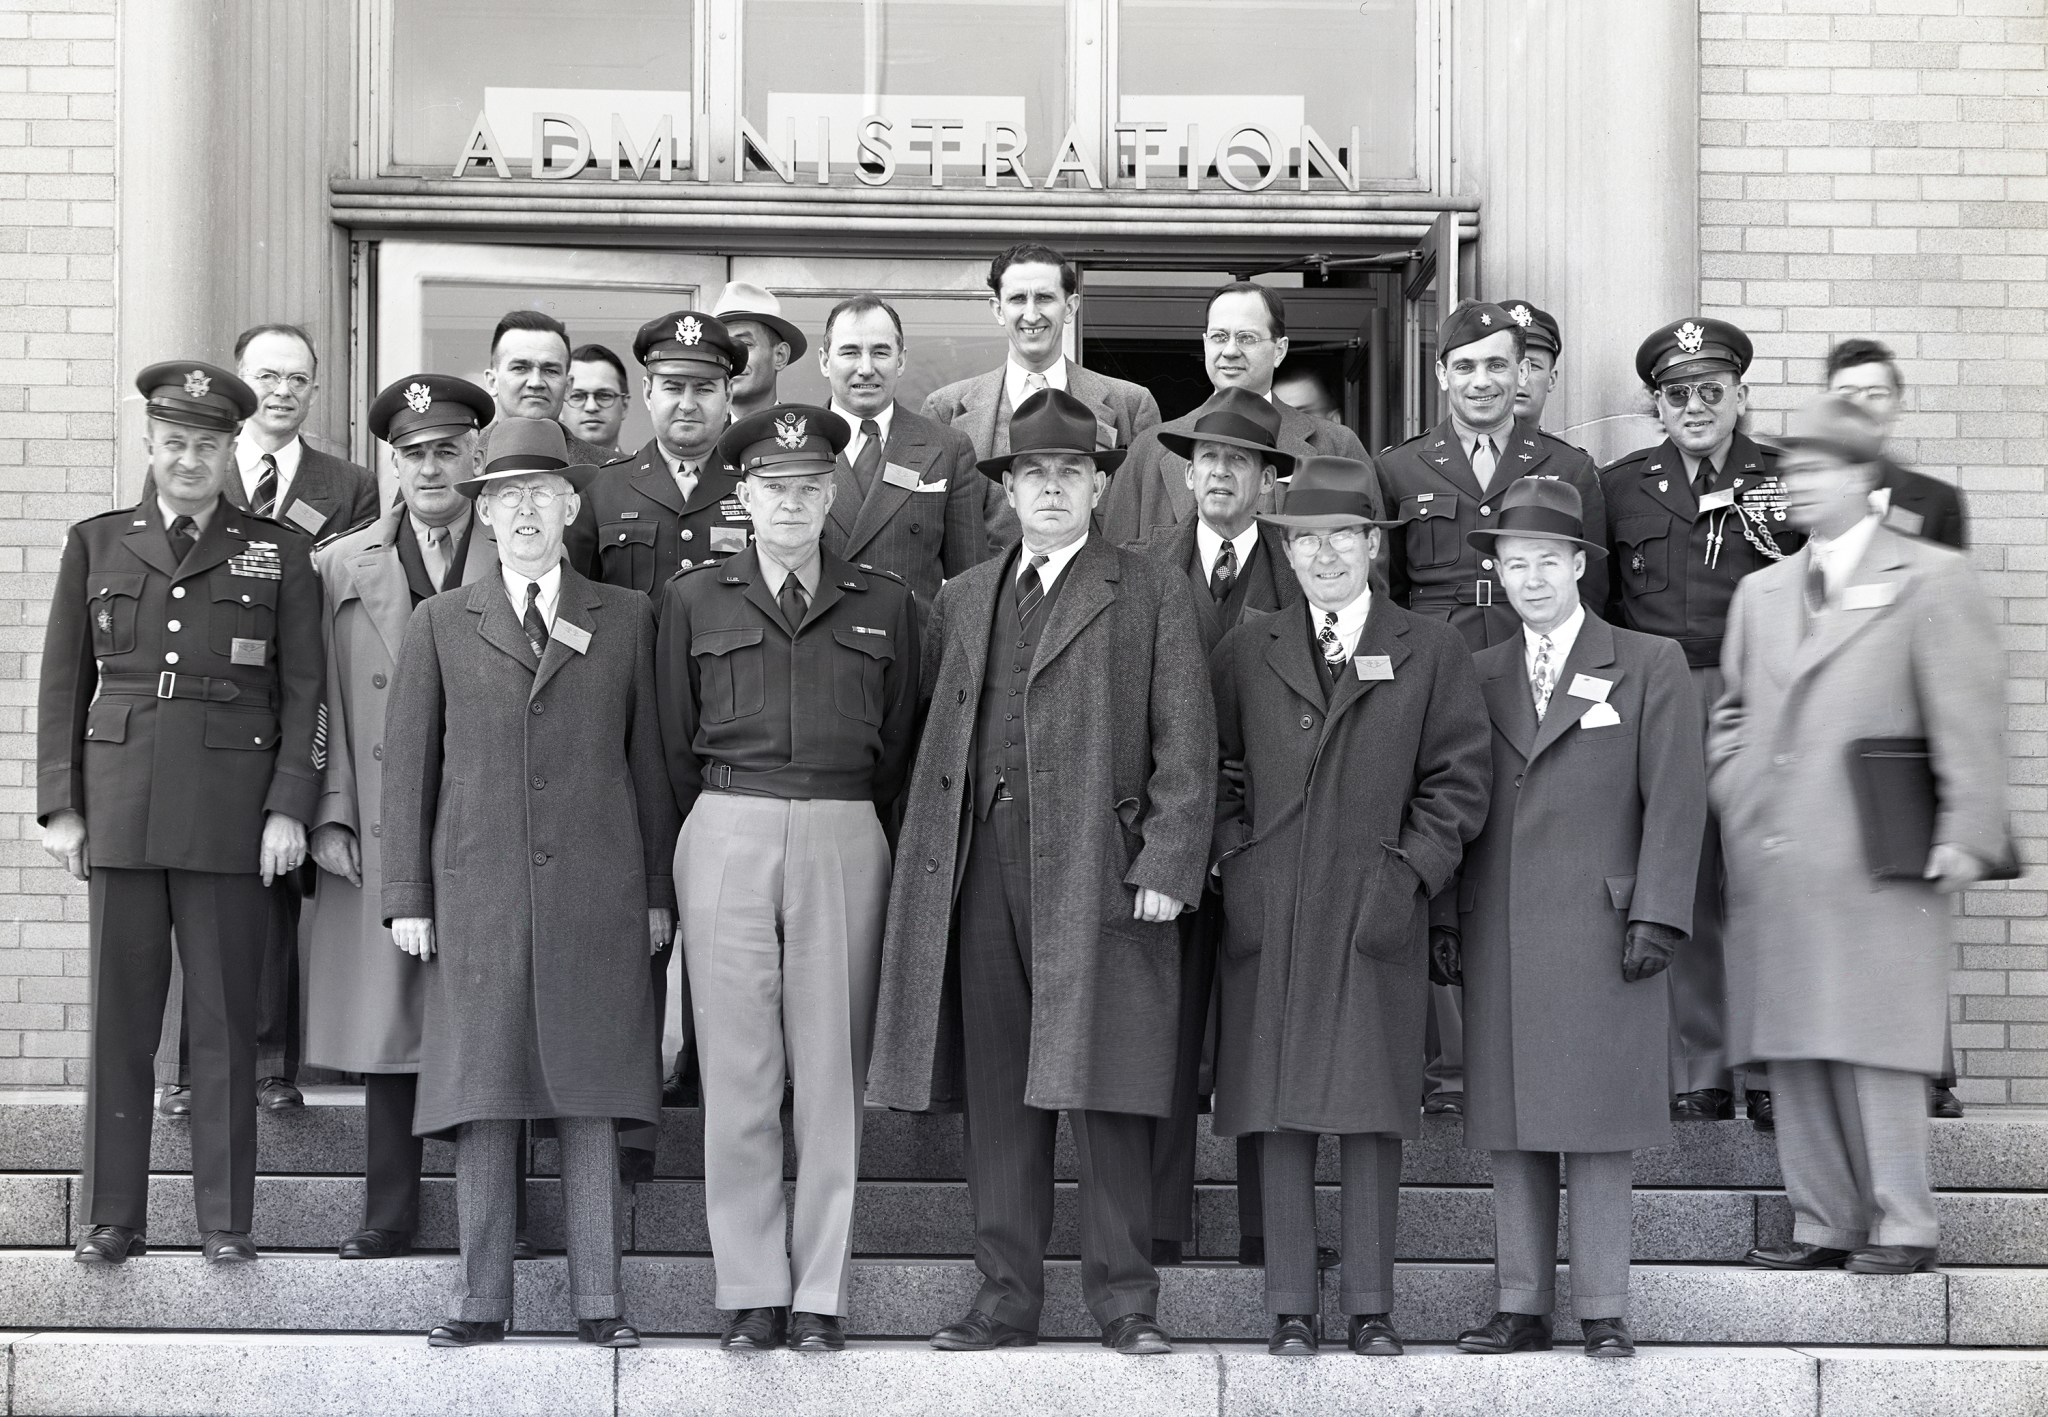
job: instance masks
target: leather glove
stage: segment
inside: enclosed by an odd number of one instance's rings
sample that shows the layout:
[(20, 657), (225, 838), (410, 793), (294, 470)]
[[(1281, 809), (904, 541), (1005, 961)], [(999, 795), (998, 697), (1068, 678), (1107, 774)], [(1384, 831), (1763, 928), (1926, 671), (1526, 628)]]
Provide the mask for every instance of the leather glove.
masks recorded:
[(1632, 983), (1655, 976), (1668, 968), (1676, 947), (1687, 939), (1686, 932), (1653, 922), (1633, 922), (1628, 925), (1621, 969), (1624, 981)]
[(1450, 986), (1463, 984), (1461, 935), (1456, 929), (1446, 926), (1431, 926), (1428, 931), (1429, 966), (1428, 973), (1431, 984)]

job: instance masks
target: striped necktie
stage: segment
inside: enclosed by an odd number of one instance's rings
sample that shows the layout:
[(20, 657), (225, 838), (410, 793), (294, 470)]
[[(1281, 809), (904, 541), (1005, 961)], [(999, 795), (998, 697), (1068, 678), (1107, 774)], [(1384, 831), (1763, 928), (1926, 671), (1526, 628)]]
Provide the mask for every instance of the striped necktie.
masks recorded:
[(279, 487), (279, 475), (274, 456), (265, 452), (261, 457), (261, 467), (250, 509), (258, 516), (273, 517), (277, 506)]
[(1050, 561), (1046, 554), (1031, 555), (1027, 568), (1017, 577), (1017, 605), (1020, 627), (1027, 630), (1044, 599), (1045, 589), (1040, 569)]

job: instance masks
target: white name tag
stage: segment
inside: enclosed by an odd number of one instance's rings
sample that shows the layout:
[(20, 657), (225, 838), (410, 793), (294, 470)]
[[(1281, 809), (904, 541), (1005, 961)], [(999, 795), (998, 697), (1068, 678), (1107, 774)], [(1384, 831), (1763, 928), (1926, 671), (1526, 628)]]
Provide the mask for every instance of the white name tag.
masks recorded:
[(1118, 445), (1118, 435), (1115, 426), (1107, 421), (1098, 418), (1097, 422), (1098, 438), (1098, 448), (1105, 450), (1114, 450)]
[(1622, 722), (1619, 714), (1612, 706), (1604, 702), (1597, 702), (1587, 710), (1578, 722), (1581, 729), (1591, 729), (1618, 725)]
[(1924, 516), (1902, 507), (1888, 506), (1884, 511), (1883, 524), (1907, 535), (1917, 537), (1921, 535), (1924, 527)]
[(591, 640), (590, 632), (573, 623), (558, 617), (552, 631), (552, 638), (579, 655), (586, 653)]
[(917, 493), (942, 493), (946, 491), (949, 485), (949, 479), (941, 479), (936, 481), (919, 483), (912, 490)]
[(883, 471), (883, 480), (886, 484), (911, 490), (918, 490), (920, 474), (915, 470), (891, 462), (885, 464)]
[(1567, 691), (1570, 696), (1590, 700), (1604, 704), (1614, 682), (1581, 673), (1575, 676)]
[(295, 502), (286, 511), (285, 518), (310, 534), (318, 534), (325, 522), (326, 518), (324, 513), (304, 502)]
[(231, 641), (231, 663), (240, 666), (260, 666), (265, 663), (267, 642), (261, 639), (234, 637)]
[(1354, 668), (1358, 679), (1362, 681), (1392, 681), (1394, 674), (1389, 655), (1360, 655), (1353, 658)]
[(1699, 511), (1706, 512), (1726, 508), (1734, 505), (1736, 494), (1734, 488), (1721, 488), (1706, 493), (1699, 500)]
[(1897, 583), (1886, 582), (1873, 584), (1851, 585), (1844, 590), (1841, 603), (1844, 610), (1862, 610), (1886, 607), (1895, 602), (1898, 592)]

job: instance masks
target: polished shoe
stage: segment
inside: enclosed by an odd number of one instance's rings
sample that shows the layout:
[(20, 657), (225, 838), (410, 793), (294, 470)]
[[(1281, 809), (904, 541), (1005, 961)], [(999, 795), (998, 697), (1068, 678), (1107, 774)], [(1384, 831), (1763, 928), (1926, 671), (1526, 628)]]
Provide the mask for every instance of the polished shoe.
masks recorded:
[(223, 1230), (214, 1230), (206, 1233), (202, 1241), (202, 1254), (207, 1261), (217, 1264), (238, 1264), (255, 1262), (260, 1257), (248, 1233)]
[(847, 1343), (842, 1320), (837, 1316), (796, 1310), (790, 1316), (787, 1345), (793, 1350), (801, 1352), (835, 1352), (844, 1350)]
[(374, 1260), (402, 1257), (412, 1253), (412, 1236), (404, 1232), (366, 1228), (347, 1237), (339, 1246), (338, 1257), (342, 1260)]
[(1422, 1107), (1425, 1114), (1462, 1116), (1463, 1112), (1463, 1097), (1461, 1093), (1438, 1093), (1427, 1096)]
[(1595, 1358), (1622, 1358), (1635, 1356), (1635, 1346), (1631, 1335), (1624, 1321), (1618, 1318), (1608, 1319), (1587, 1319), (1582, 1321), (1585, 1354)]
[(1348, 1324), (1348, 1345), (1354, 1354), (1362, 1356), (1399, 1356), (1405, 1351), (1402, 1343), (1392, 1326), (1388, 1313), (1351, 1315)]
[(432, 1327), (428, 1336), (429, 1347), (462, 1348), (501, 1341), (505, 1335), (505, 1321), (469, 1321), (450, 1319)]
[(1457, 1347), (1464, 1352), (1496, 1355), (1527, 1351), (1549, 1351), (1553, 1345), (1549, 1316), (1497, 1311), (1484, 1326), (1462, 1332), (1457, 1339)]
[(74, 1259), (79, 1263), (99, 1265), (116, 1265), (148, 1253), (143, 1231), (116, 1225), (95, 1225), (75, 1248)]
[(782, 1347), (787, 1337), (788, 1309), (781, 1307), (757, 1307), (738, 1310), (728, 1324), (719, 1342), (725, 1350), (770, 1350)]
[(1680, 1122), (1730, 1120), (1733, 1116), (1732, 1093), (1726, 1089), (1710, 1088), (1679, 1093), (1673, 1098), (1670, 1112), (1671, 1120)]
[(1937, 1264), (1937, 1248), (1932, 1246), (1889, 1245), (1866, 1245), (1850, 1254), (1843, 1266), (1851, 1273), (1876, 1275), (1897, 1275), (1935, 1271)]
[(257, 1097), (259, 1108), (273, 1112), (300, 1110), (305, 1106), (303, 1094), (297, 1087), (287, 1080), (277, 1077), (260, 1078), (257, 1087)]
[(192, 1095), (189, 1086), (169, 1085), (163, 1088), (156, 1108), (160, 1115), (171, 1118), (189, 1118), (192, 1110)]
[(1744, 1262), (1752, 1266), (1778, 1270), (1806, 1270), (1842, 1267), (1849, 1256), (1849, 1251), (1812, 1245), (1794, 1241), (1784, 1245), (1751, 1249), (1744, 1257)]
[(1104, 1346), (1126, 1356), (1137, 1356), (1166, 1354), (1172, 1351), (1169, 1336), (1149, 1314), (1136, 1313), (1119, 1316), (1104, 1327), (1101, 1341)]
[(1773, 1100), (1770, 1092), (1752, 1090), (1746, 1093), (1746, 1115), (1757, 1131), (1769, 1133), (1775, 1131), (1775, 1120)]
[(1173, 1239), (1154, 1238), (1151, 1242), (1150, 1251), (1150, 1260), (1154, 1267), (1168, 1267), (1182, 1265), (1184, 1258), (1184, 1241)]
[(521, 1232), (516, 1235), (514, 1245), (514, 1261), (538, 1259), (539, 1255), (537, 1248), (526, 1233)]
[(695, 1107), (701, 1105), (701, 1090), (693, 1054), (685, 1054), (678, 1058), (663, 1083), (661, 1103), (662, 1107)]
[(929, 1341), (932, 1348), (944, 1351), (983, 1351), (1006, 1347), (1034, 1346), (1038, 1341), (1037, 1333), (1008, 1325), (977, 1309), (970, 1308), (963, 1318), (939, 1330)]
[(1336, 1268), (1340, 1265), (1341, 1257), (1336, 1249), (1326, 1246), (1318, 1246), (1317, 1251), (1317, 1267), (1319, 1271)]
[(1958, 1119), (1964, 1115), (1963, 1105), (1951, 1088), (1936, 1085), (1931, 1088), (1929, 1116), (1939, 1119)]
[(1276, 1317), (1268, 1345), (1268, 1353), (1273, 1356), (1290, 1357), (1312, 1357), (1319, 1351), (1314, 1315), (1283, 1314)]
[(579, 1318), (577, 1322), (577, 1335), (580, 1342), (607, 1348), (638, 1348), (641, 1342), (639, 1333), (620, 1316), (593, 1319)]

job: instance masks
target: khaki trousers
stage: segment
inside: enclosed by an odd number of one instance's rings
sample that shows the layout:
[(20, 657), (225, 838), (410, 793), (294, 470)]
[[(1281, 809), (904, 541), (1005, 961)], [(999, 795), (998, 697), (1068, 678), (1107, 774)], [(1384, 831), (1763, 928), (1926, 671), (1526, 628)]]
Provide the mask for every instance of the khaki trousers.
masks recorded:
[[(845, 1317), (865, 1083), (874, 1027), (879, 961), (890, 879), (890, 853), (874, 809), (868, 801), (809, 801), (709, 792), (699, 798), (678, 838), (674, 867), (704, 1096), (706, 1211), (716, 1273), (715, 1303), (723, 1310), (785, 1306)], [(786, 1061), (794, 1079), (793, 1127), (798, 1158), (793, 1227), (785, 1200), (781, 1121)]]

